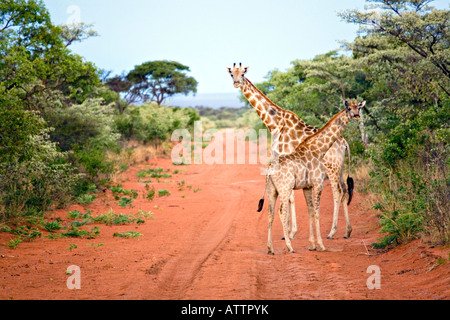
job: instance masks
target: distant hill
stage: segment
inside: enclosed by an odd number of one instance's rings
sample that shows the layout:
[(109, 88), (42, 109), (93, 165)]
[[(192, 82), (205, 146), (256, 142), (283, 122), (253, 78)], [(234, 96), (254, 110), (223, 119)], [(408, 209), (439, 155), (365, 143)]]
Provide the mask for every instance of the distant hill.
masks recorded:
[(245, 104), (239, 100), (239, 92), (234, 93), (218, 93), (216, 94), (212, 93), (191, 95), (187, 96), (179, 95), (172, 98), (168, 99), (167, 103), (172, 106), (189, 107), (203, 106), (217, 109), (223, 107), (239, 108), (245, 106)]

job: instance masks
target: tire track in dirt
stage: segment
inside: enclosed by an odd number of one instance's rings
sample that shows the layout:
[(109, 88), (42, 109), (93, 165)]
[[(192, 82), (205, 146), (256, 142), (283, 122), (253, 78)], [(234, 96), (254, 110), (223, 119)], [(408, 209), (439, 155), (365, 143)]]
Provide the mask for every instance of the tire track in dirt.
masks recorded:
[(202, 188), (210, 188), (218, 191), (211, 195), (206, 199), (208, 206), (206, 207), (199, 206), (199, 210), (203, 210), (201, 221), (192, 221), (193, 224), (205, 223), (196, 228), (197, 232), (188, 234), (188, 238), (183, 244), (183, 250), (180, 254), (169, 259), (165, 264), (162, 271), (158, 274), (158, 290), (162, 299), (187, 299), (195, 289), (195, 283), (201, 274), (204, 267), (210, 260), (214, 260), (220, 253), (221, 247), (233, 236), (235, 228), (235, 215), (239, 212), (241, 204), (240, 199), (244, 196), (242, 188), (238, 187), (230, 188), (226, 185), (220, 183), (222, 177), (230, 174), (229, 170), (234, 170), (225, 166), (217, 166), (207, 166), (201, 170), (201, 175), (205, 177), (214, 177), (214, 181), (208, 181), (203, 184)]

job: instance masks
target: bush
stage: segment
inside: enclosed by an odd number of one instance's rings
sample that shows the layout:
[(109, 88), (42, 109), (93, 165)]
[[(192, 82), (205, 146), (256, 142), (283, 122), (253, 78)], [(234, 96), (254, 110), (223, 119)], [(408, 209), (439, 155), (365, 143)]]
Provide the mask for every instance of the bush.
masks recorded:
[(44, 120), (35, 113), (30, 111), (26, 111), (17, 106), (12, 106), (8, 104), (3, 104), (0, 96), (0, 163), (12, 161), (15, 159), (19, 161), (26, 160), (32, 156), (28, 147), (31, 136), (39, 134), (44, 128), (45, 123)]
[(155, 103), (151, 103), (140, 106), (131, 106), (122, 114), (116, 116), (115, 122), (117, 130), (121, 133), (123, 137), (128, 139), (132, 138), (145, 143), (156, 140), (165, 140), (171, 135), (174, 130), (182, 128), (191, 128), (196, 120), (200, 119), (197, 111), (189, 108), (171, 108), (160, 106)]
[(433, 243), (447, 243), (450, 239), (450, 182), (448, 169), (449, 157), (449, 130), (447, 126), (450, 116), (448, 105), (444, 105), (443, 109), (432, 107), (428, 110), (418, 113), (417, 117), (405, 122), (394, 128), (387, 139), (380, 139), (381, 143), (372, 154), (377, 167), (371, 174), (371, 190), (375, 192), (380, 196), (381, 200), (375, 207), (383, 213), (380, 222), (382, 226), (382, 232), (389, 233), (375, 246), (382, 247), (391, 244), (402, 243), (423, 235)]
[(85, 178), (77, 188), (77, 194), (79, 195), (85, 192), (87, 187), (93, 183), (97, 185), (104, 184), (109, 175), (113, 173), (115, 169), (114, 164), (108, 157), (106, 151), (118, 149), (118, 141), (121, 135), (116, 133), (113, 115), (113, 105), (104, 105), (103, 98), (92, 98), (85, 101), (81, 104), (68, 107), (64, 107), (47, 110), (44, 115), (49, 125), (55, 129), (51, 132), (51, 138), (63, 151), (72, 150), (70, 154), (70, 160), (80, 173), (84, 174)]
[(67, 154), (57, 151), (56, 145), (49, 141), (48, 133), (45, 131), (38, 135), (31, 136), (29, 141), (24, 146), (29, 153), (26, 160), (21, 161), (19, 156), (9, 162), (4, 162), (0, 164), (0, 188), (2, 192), (0, 195), (0, 216), (1, 220), (10, 218), (31, 215), (39, 215), (50, 208), (53, 207), (66, 204), (73, 199), (73, 195), (72, 191), (76, 183), (80, 181), (82, 175), (74, 173), (74, 169), (67, 161)]
[(52, 141), (57, 142), (62, 151), (66, 151), (94, 144), (103, 148), (101, 149), (109, 149), (115, 146), (120, 135), (115, 132), (115, 128), (113, 116), (114, 105), (104, 105), (103, 98), (96, 98), (94, 99), (88, 99), (81, 104), (51, 109), (47, 109), (43, 115), (49, 126), (55, 128), (51, 133)]

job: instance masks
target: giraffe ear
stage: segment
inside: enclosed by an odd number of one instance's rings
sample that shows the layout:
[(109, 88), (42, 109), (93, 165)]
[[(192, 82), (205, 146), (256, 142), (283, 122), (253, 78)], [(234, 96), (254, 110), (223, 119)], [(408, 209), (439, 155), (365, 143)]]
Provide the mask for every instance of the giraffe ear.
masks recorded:
[(248, 72), (249, 68), (250, 67), (245, 67), (244, 70), (244, 74), (246, 74)]
[(228, 67), (226, 68), (229, 73), (231, 74), (232, 73), (232, 69)]
[(344, 100), (343, 103), (346, 108), (349, 108), (349, 102), (346, 100)]
[(363, 108), (366, 104), (366, 101), (362, 101), (359, 105), (359, 108)]

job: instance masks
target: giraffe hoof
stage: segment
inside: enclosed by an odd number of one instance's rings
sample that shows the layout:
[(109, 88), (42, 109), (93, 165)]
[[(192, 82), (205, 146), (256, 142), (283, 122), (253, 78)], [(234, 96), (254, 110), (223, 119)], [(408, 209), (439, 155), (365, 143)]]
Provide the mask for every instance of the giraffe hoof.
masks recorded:
[(309, 251), (316, 251), (316, 248), (308, 248)]
[(285, 240), (285, 236), (284, 238), (283, 236), (281, 240)]
[(294, 249), (293, 251), (292, 249), (291, 253), (295, 253)]
[(327, 236), (327, 239), (333, 240), (335, 238), (332, 236)]
[(270, 252), (270, 251), (266, 254), (271, 255), (275, 255), (274, 252)]

